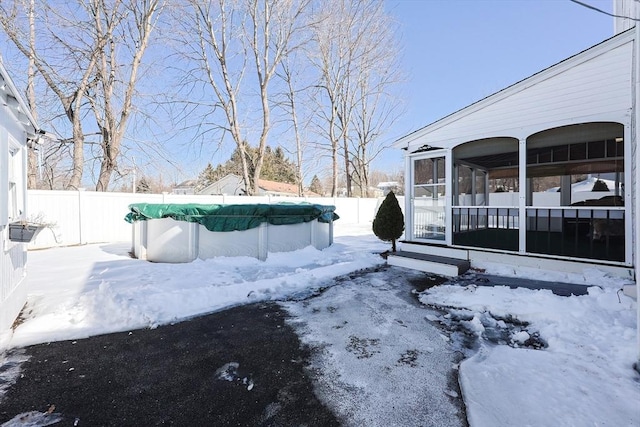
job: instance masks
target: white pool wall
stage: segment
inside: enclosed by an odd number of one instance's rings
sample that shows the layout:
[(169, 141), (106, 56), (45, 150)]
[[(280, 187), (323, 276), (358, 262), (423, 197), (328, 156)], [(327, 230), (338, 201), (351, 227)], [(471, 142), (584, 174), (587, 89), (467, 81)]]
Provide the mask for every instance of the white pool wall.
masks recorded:
[(269, 253), (293, 251), (310, 245), (320, 250), (333, 244), (333, 223), (323, 223), (316, 220), (308, 222), (289, 225), (271, 225), (263, 222), (259, 227), (243, 231), (215, 232), (210, 231), (200, 224), (166, 218), (134, 221), (132, 228), (132, 252), (135, 257), (154, 262), (179, 263), (191, 262), (198, 258), (205, 259), (221, 256), (249, 256), (265, 260)]

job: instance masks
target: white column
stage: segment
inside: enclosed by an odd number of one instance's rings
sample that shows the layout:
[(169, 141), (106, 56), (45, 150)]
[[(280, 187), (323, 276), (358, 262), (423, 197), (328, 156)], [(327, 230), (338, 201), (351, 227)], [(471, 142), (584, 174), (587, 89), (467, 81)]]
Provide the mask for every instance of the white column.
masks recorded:
[(526, 139), (519, 139), (519, 191), (518, 193), (519, 197), (518, 201), (519, 211), (519, 252), (522, 253), (526, 252), (526, 202), (528, 190), (527, 185), (526, 174), (527, 166)]

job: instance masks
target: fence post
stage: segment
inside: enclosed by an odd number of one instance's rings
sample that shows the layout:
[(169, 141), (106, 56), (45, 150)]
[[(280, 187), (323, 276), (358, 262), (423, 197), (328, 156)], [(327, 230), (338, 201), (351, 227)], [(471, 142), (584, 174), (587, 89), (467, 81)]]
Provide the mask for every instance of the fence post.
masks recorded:
[(78, 233), (79, 231), (78, 243), (81, 245), (85, 243), (83, 239), (83, 222), (84, 224), (83, 217), (84, 204), (85, 192), (85, 188), (78, 188)]

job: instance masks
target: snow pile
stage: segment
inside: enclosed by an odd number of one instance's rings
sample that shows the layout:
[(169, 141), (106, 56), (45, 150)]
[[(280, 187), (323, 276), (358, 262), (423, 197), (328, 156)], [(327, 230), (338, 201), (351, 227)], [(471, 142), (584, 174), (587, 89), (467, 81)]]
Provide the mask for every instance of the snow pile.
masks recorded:
[[(616, 187), (616, 182), (613, 180), (595, 177), (590, 177), (586, 179), (572, 184), (571, 185), (571, 192), (591, 192), (596, 181), (601, 181), (606, 184), (610, 191), (613, 191)], [(546, 190), (548, 192), (558, 192), (560, 189), (560, 187), (553, 187)]]
[[(420, 296), (421, 302), (446, 309), (458, 317), (460, 309), (466, 311), (466, 318), (472, 318), (466, 328), (481, 339), (478, 352), (460, 365), (460, 380), (470, 422), (473, 427), (504, 425), (560, 426), (571, 425), (640, 426), (640, 384), (637, 373), (631, 368), (636, 360), (636, 302), (610, 288), (590, 287), (588, 296), (559, 297), (546, 290), (510, 289), (506, 287), (486, 287), (446, 285), (429, 290)], [(515, 328), (508, 345), (495, 345), (488, 342), (488, 330), (495, 326), (507, 328), (503, 319), (512, 320), (525, 327)], [(541, 350), (521, 348), (534, 333), (548, 346)], [(492, 317), (493, 322), (484, 320)]]
[(264, 300), (282, 299), (299, 294), (308, 295), (320, 288), (332, 285), (335, 277), (383, 263), (383, 259), (376, 253), (388, 249), (388, 245), (373, 236), (370, 225), (344, 227), (341, 234), (337, 226), (335, 244), (321, 252), (311, 246), (294, 252), (270, 254), (266, 262), (249, 257), (223, 257), (180, 264), (153, 263), (131, 258), (128, 254), (130, 246), (126, 243), (57, 248), (29, 253), (28, 278), (30, 289), (24, 321), (14, 332), (10, 347), (24, 346), (38, 343), (83, 338), (94, 335), (158, 326), (234, 306)]
[(49, 412), (30, 411), (18, 415), (10, 420), (2, 424), (0, 427), (43, 427), (56, 424), (63, 420), (63, 418), (60, 414)]

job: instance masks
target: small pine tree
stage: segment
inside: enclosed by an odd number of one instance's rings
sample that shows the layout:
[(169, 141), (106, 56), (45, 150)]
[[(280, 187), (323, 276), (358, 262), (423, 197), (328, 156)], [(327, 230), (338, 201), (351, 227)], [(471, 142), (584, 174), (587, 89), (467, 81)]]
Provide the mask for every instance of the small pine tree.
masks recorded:
[(136, 192), (139, 193), (151, 193), (151, 189), (149, 184), (147, 181), (146, 177), (143, 176), (139, 181), (136, 186)]
[(591, 191), (594, 192), (604, 192), (609, 191), (608, 185), (603, 181), (599, 179), (594, 183), (594, 184)]
[(216, 172), (210, 162), (203, 171), (199, 175), (196, 181), (196, 191), (200, 191), (219, 179), (220, 177), (216, 176)]
[(379, 208), (373, 222), (373, 232), (380, 240), (392, 242), (392, 251), (396, 253), (396, 240), (401, 237), (404, 230), (404, 217), (396, 197), (393, 191), (389, 192)]
[(324, 192), (323, 187), (317, 175), (314, 175), (311, 181), (309, 188), (309, 190), (315, 193), (320, 195), (324, 195)]

